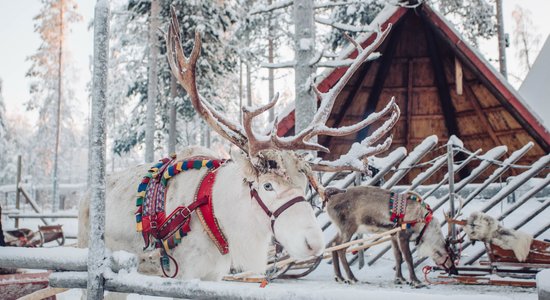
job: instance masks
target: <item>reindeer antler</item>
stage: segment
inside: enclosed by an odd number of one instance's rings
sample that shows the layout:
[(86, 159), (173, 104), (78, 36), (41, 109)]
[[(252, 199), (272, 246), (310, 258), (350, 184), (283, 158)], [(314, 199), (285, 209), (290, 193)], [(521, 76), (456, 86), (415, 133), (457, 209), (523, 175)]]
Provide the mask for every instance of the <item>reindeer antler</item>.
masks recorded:
[(181, 37), (179, 31), (180, 28), (174, 8), (175, 7), (171, 7), (171, 23), (166, 37), (167, 45), (167, 54), (168, 60), (172, 73), (187, 92), (191, 100), (192, 105), (203, 119), (219, 134), (243, 150), (247, 151), (247, 138), (240, 125), (234, 123), (218, 112), (205, 101), (202, 100), (197, 90), (196, 81), (196, 63), (200, 54), (201, 48), (201, 40), (199, 32), (195, 32), (195, 36), (194, 45), (190, 57), (186, 57), (181, 46)]
[(171, 23), (167, 36), (168, 62), (174, 75), (190, 96), (192, 104), (202, 118), (217, 132), (222, 136), (245, 151), (251, 156), (258, 154), (262, 150), (272, 149), (285, 150), (309, 150), (329, 152), (327, 148), (311, 140), (316, 136), (322, 135), (333, 136), (342, 136), (357, 132), (382, 118), (391, 112), (390, 118), (370, 136), (361, 142), (353, 145), (350, 153), (344, 155), (335, 161), (323, 161), (311, 165), (314, 170), (334, 171), (339, 170), (359, 170), (364, 171), (365, 165), (362, 161), (365, 157), (387, 150), (391, 143), (391, 136), (382, 143), (373, 147), (373, 143), (389, 132), (399, 117), (399, 109), (393, 99), (381, 112), (372, 114), (364, 120), (356, 124), (337, 128), (330, 128), (325, 125), (329, 117), (337, 97), (354, 73), (361, 65), (385, 39), (389, 32), (391, 24), (383, 31), (379, 30), (373, 43), (366, 48), (362, 48), (357, 42), (346, 36), (356, 47), (358, 52), (356, 59), (348, 68), (337, 84), (326, 93), (322, 93), (313, 85), (313, 90), (320, 99), (320, 106), (311, 123), (303, 130), (293, 137), (281, 137), (277, 135), (278, 121), (277, 117), (269, 134), (259, 134), (253, 131), (253, 119), (274, 106), (278, 99), (278, 95), (267, 104), (254, 109), (243, 106), (243, 126), (232, 122), (201, 98), (196, 88), (196, 63), (200, 53), (201, 41), (199, 32), (195, 32), (195, 43), (189, 58), (185, 56), (181, 44), (181, 38), (179, 32), (179, 26), (174, 8), (171, 7)]

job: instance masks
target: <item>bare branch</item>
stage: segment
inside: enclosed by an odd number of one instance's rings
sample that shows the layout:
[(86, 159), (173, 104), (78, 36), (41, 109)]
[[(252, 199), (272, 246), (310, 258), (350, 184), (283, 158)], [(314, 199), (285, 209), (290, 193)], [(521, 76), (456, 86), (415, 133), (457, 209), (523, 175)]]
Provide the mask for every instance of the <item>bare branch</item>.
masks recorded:
[(314, 21), (320, 24), (321, 24), (330, 26), (340, 30), (351, 32), (372, 32), (374, 31), (371, 26), (367, 25), (368, 26), (355, 26), (338, 22), (334, 20), (316, 16)]
[(260, 66), (264, 68), (270, 68), (274, 69), (281, 68), (294, 68), (296, 63), (294, 62), (296, 61), (286, 61), (288, 62), (272, 63), (261, 63), (261, 65)]

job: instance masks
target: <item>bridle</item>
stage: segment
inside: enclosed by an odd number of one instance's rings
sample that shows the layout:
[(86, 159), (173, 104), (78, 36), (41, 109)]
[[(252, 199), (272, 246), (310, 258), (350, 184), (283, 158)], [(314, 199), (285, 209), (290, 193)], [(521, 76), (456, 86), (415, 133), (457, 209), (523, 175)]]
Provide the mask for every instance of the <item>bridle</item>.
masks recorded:
[(258, 204), (270, 219), (271, 223), (271, 229), (275, 237), (274, 226), (275, 222), (280, 215), (289, 208), (296, 204), (300, 202), (307, 202), (303, 196), (298, 196), (286, 202), (273, 212), (266, 205), (259, 195), (256, 189), (252, 186), (252, 182), (248, 182), (251, 198), (256, 200)]

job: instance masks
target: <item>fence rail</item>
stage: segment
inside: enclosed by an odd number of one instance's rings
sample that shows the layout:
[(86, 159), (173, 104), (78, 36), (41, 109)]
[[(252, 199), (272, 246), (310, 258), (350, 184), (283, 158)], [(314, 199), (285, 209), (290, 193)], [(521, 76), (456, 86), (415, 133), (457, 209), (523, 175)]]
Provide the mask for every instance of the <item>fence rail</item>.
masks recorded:
[[(380, 171), (373, 177), (366, 178), (357, 184), (362, 185), (379, 185), (383, 188), (404, 191), (418, 190), (423, 198), (428, 201), (435, 213), (442, 213), (443, 209), (449, 211), (451, 207), (458, 207), (455, 199), (451, 204), (451, 195), (468, 191), (462, 204), (463, 208), (467, 209), (474, 199), (482, 194), (491, 194), (485, 206), (479, 209), (484, 212), (488, 212), (511, 195), (515, 195), (520, 187), (549, 168), (550, 162), (550, 154), (543, 156), (537, 161), (529, 166), (515, 164), (535, 145), (531, 141), (519, 149), (509, 154), (505, 160), (499, 160), (507, 154), (508, 150), (506, 146), (498, 146), (483, 153), (481, 149), (473, 151), (464, 148), (462, 142), (456, 137), (450, 137), (447, 152), (427, 162), (420, 162), (426, 154), (443, 147), (435, 148), (438, 142), (437, 137), (433, 136), (427, 138), (408, 154), (404, 148), (398, 148), (384, 158), (374, 158), (372, 164), (380, 163)], [(500, 214), (491, 213), (499, 221), (503, 221), (526, 204), (538, 193), (544, 190), (550, 195), (550, 174), (547, 174), (529, 190), (519, 196), (513, 205)], [(547, 200), (519, 221), (513, 228), (521, 229), (537, 216), (546, 211), (550, 204), (550, 200)], [(335, 183), (333, 179), (343, 175), (325, 174), (322, 176), (332, 179), (322, 184), (345, 188), (355, 184), (355, 176), (350, 174)], [(497, 181), (502, 180), (502, 176), (513, 167), (519, 174), (507, 182), (506, 186), (495, 191), (488, 192)], [(413, 170), (421, 167), (426, 168), (414, 178), (409, 185), (395, 186)], [(467, 167), (471, 170), (467, 176), (451, 185), (449, 184), (450, 172), (454, 176)], [(392, 246), (387, 246), (375, 253), (370, 253), (372, 257), (367, 264), (372, 265), (386, 253)], [(475, 253), (465, 264), (473, 264), (483, 256), (485, 248)], [(548, 225), (542, 227), (535, 232), (530, 232), (536, 237), (544, 234), (550, 229)], [(482, 183), (472, 183), (486, 172), (491, 172)], [(323, 224), (322, 229), (326, 230), (332, 226), (330, 219)], [(463, 160), (454, 162), (454, 158), (458, 153), (462, 153)], [(447, 172), (441, 178), (437, 177), (441, 170), (447, 167)], [(429, 180), (438, 182), (429, 186), (421, 186)], [(355, 255), (350, 259), (350, 263), (355, 263), (360, 253)], [(464, 242), (462, 250), (470, 246), (470, 242)], [(318, 201), (318, 195), (312, 195), (312, 202)], [(446, 226), (446, 221), (442, 218), (441, 226)], [(425, 260), (421, 259), (416, 264), (417, 266)], [(321, 215), (323, 211), (318, 211), (317, 216)]]

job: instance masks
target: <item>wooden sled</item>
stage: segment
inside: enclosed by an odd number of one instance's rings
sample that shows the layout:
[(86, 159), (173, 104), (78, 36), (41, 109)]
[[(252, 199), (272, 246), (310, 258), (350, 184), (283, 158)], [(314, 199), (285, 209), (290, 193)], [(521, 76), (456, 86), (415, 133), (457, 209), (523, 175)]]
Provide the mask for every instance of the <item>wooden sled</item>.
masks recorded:
[(10, 230), (5, 232), (5, 242), (7, 246), (24, 247), (42, 247), (46, 243), (53, 241), (56, 241), (60, 246), (65, 243), (65, 239), (62, 228), (62, 225), (49, 225), (45, 226), (39, 226), (39, 230), (35, 232), (29, 229), (25, 228)]
[[(44, 272), (42, 273), (20, 273), (4, 275), (0, 275), (0, 283), (1, 299), (9, 300), (13, 299), (17, 299), (25, 296), (40, 290), (47, 288), (49, 284), (48, 279), (50, 272)], [(55, 299), (56, 296), (44, 298), (47, 299)]]
[(480, 261), (481, 268), (470, 267), (457, 267), (460, 275), (452, 276), (440, 275), (437, 277), (440, 281), (430, 282), (426, 276), (427, 281), (434, 284), (443, 283), (449, 283), (473, 285), (519, 286), (520, 287), (536, 287), (535, 277), (537, 272), (545, 268), (550, 268), (550, 242), (537, 240), (533, 240), (530, 247), (530, 251), (526, 260), (522, 262), (518, 261), (513, 251), (504, 249), (494, 244), (484, 243), (489, 261)]

